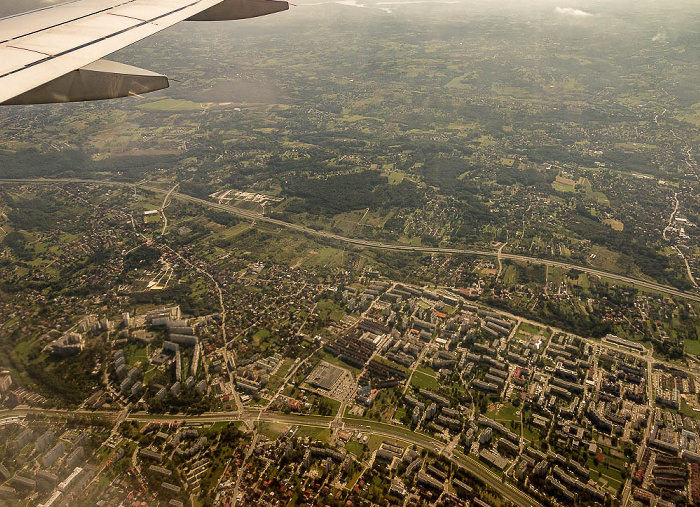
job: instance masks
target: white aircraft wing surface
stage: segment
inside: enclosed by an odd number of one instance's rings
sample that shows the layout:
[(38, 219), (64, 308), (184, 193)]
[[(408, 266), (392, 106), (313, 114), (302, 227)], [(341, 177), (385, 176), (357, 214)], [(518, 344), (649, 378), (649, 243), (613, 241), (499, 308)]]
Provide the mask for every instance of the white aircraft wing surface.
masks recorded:
[(76, 0), (0, 19), (0, 104), (26, 104), (107, 99), (149, 92), (168, 87), (167, 76), (123, 64), (102, 60), (106, 56), (183, 20), (206, 21), (241, 19), (265, 15), (288, 9), (288, 2), (279, 0)]

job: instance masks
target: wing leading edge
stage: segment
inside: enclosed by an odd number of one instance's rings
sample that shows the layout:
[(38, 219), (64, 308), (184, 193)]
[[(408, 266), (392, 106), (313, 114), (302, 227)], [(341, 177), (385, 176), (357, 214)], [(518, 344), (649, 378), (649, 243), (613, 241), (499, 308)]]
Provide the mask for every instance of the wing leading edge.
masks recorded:
[(0, 20), (0, 104), (30, 104), (108, 99), (150, 92), (168, 87), (168, 77), (142, 69), (104, 60), (105, 56), (184, 20), (209, 21), (244, 19), (280, 12), (289, 8), (289, 4), (282, 0), (76, 0), (71, 2), (5, 18)]

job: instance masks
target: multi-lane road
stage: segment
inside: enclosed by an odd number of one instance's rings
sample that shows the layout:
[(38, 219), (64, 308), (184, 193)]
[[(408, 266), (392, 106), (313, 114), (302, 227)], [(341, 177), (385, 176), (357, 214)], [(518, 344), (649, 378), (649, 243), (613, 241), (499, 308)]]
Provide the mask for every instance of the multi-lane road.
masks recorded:
[[(413, 445), (443, 454), (455, 464), (464, 468), (478, 477), (486, 484), (520, 507), (541, 507), (540, 503), (523, 491), (511, 484), (476, 460), (459, 452), (443, 453), (447, 444), (422, 433), (417, 433), (405, 428), (374, 421), (351, 417), (344, 417), (339, 420), (334, 416), (302, 415), (287, 414), (254, 410), (247, 410), (240, 412), (215, 412), (192, 415), (149, 414), (144, 412), (131, 412), (125, 420), (144, 422), (185, 422), (189, 424), (209, 424), (219, 422), (239, 421), (250, 424), (262, 422), (323, 428), (343, 428), (350, 431), (366, 432), (409, 445)], [(117, 419), (121, 413), (104, 411), (98, 412), (82, 410), (74, 411), (28, 408), (19, 408), (11, 410), (0, 410), (0, 420), (11, 417), (42, 414), (51, 417), (57, 417), (73, 415), (93, 415), (98, 414)]]
[(255, 222), (262, 222), (297, 231), (308, 235), (367, 248), (426, 253), (436, 253), (500, 258), (566, 269), (574, 269), (599, 277), (603, 277), (669, 295), (700, 302), (700, 293), (682, 291), (672, 287), (653, 282), (606, 271), (589, 266), (583, 266), (561, 261), (500, 252), (496, 250), (485, 250), (432, 247), (385, 243), (348, 237), (273, 218), (251, 211), (215, 202), (147, 184), (85, 179), (64, 178), (66, 179), (0, 179), (0, 184), (25, 184), (78, 183), (134, 187), (160, 194), (168, 194), (173, 198), (198, 204), (222, 211), (231, 213)]
[[(185, 194), (147, 184), (85, 179), (0, 179), (0, 184), (17, 184), (32, 183), (36, 184), (69, 183), (134, 187), (237, 215), (248, 220), (267, 223), (313, 236), (366, 248), (433, 253), (480, 256), (526, 262), (567, 269), (575, 269), (595, 276), (604, 277), (689, 300), (700, 302), (700, 294), (681, 291), (669, 286), (605, 271), (588, 266), (580, 266), (566, 262), (487, 250), (429, 247), (385, 243), (342, 236), (273, 218), (233, 206), (210, 201)], [(241, 421), (252, 424), (256, 421), (295, 425), (325, 427), (341, 426), (349, 430), (367, 431), (373, 434), (415, 445), (440, 453), (446, 448), (444, 443), (426, 435), (388, 424), (347, 417), (339, 418), (332, 416), (293, 415), (256, 411), (207, 413), (192, 416), (174, 415), (156, 415), (144, 413), (130, 413), (126, 419), (147, 422), (186, 421), (190, 423), (211, 423), (223, 421)], [(526, 493), (506, 482), (499, 476), (472, 458), (458, 452), (447, 453), (449, 460), (470, 471), (515, 504), (524, 507), (541, 505)], [(73, 415), (101, 415), (117, 419), (120, 414), (116, 412), (70, 411), (40, 409), (0, 410), (0, 419), (19, 415), (36, 414), (58, 417)]]

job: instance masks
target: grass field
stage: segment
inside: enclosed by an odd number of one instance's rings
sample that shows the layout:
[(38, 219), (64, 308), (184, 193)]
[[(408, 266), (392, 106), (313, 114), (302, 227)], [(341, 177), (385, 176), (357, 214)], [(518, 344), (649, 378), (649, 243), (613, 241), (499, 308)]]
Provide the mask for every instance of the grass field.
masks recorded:
[[(586, 464), (586, 466), (591, 470), (597, 472), (603, 479), (607, 480), (609, 486), (618, 489), (623, 480), (619, 468), (625, 467), (621, 460), (604, 454), (603, 458), (596, 467), (593, 460), (590, 456)], [(591, 474), (591, 478), (595, 479), (593, 474)]]
[(332, 301), (324, 299), (319, 301), (317, 305), (316, 310), (318, 313), (321, 320), (329, 319), (338, 322), (344, 317), (345, 313), (342, 308)]
[(320, 266), (324, 267), (331, 266), (337, 266), (342, 265), (344, 257), (344, 252), (340, 249), (329, 247), (322, 247), (315, 251), (312, 251), (303, 261), (304, 266)]
[(129, 368), (139, 362), (144, 363), (148, 362), (148, 347), (139, 347), (135, 345), (131, 345), (125, 349), (125, 354), (128, 359), (128, 363), (127, 364)]
[(524, 337), (528, 335), (535, 337), (539, 335), (543, 335), (546, 336), (547, 334), (544, 328), (538, 327), (525, 322), (522, 322), (518, 328), (516, 332), (516, 336), (520, 337)]
[(270, 391), (274, 392), (281, 386), (284, 379), (287, 373), (294, 362), (294, 360), (290, 358), (284, 358), (281, 364), (275, 373), (275, 374), (270, 377), (267, 387)]
[(615, 219), (605, 219), (604, 218), (603, 223), (610, 226), (613, 230), (618, 231), (623, 231), (624, 227), (624, 223), (620, 221)]
[(551, 185), (554, 189), (555, 190), (559, 192), (569, 192), (573, 193), (575, 191), (575, 187), (574, 186), (559, 182), (555, 181)]
[(260, 346), (261, 343), (270, 336), (270, 331), (266, 329), (263, 328), (256, 331), (253, 336), (253, 343), (256, 347)]
[(411, 385), (420, 388), (428, 389), (436, 391), (439, 389), (439, 385), (437, 379), (428, 375), (416, 371), (413, 375), (411, 381)]
[(201, 104), (187, 100), (167, 99), (164, 99), (152, 102), (138, 106), (138, 109), (146, 110), (169, 111), (188, 111), (199, 110), (202, 108)]
[(517, 283), (518, 277), (518, 271), (516, 267), (512, 265), (505, 265), (504, 270), (502, 274), (502, 279), (504, 284), (511, 285)]
[(307, 426), (301, 426), (298, 430), (295, 435), (299, 437), (309, 437), (313, 441), (319, 441), (328, 442), (330, 435), (330, 430), (327, 428), (322, 428)]
[[(378, 449), (381, 445), (387, 438), (382, 436), (376, 435), (371, 435), (366, 445), (367, 445), (369, 452), (371, 453)], [(401, 446), (401, 444), (397, 442), (391, 442), (392, 444)]]
[(540, 433), (536, 431), (528, 429), (528, 427), (524, 425), (523, 430), (523, 435), (524, 439), (528, 440), (533, 443), (539, 441), (542, 437)]
[(519, 409), (511, 404), (506, 402), (498, 411), (493, 411), (487, 412), (487, 416), (497, 420), (505, 421), (514, 420), (520, 421)]
[(587, 197), (597, 201), (601, 204), (609, 204), (609, 201), (607, 197), (604, 193), (594, 190), (590, 182), (587, 178), (584, 178), (582, 182), (582, 187)]
[(347, 451), (353, 454), (358, 457), (361, 457), (363, 453), (364, 449), (363, 445), (360, 443), (356, 441), (351, 441), (347, 442), (345, 447)]
[(700, 340), (690, 340), (686, 339), (684, 342), (684, 350), (686, 353), (700, 356)]
[(398, 407), (394, 413), (394, 419), (401, 420), (406, 414), (406, 409), (402, 407)]
[(396, 185), (400, 184), (403, 180), (405, 176), (405, 173), (396, 171), (391, 171), (393, 172), (388, 173), (388, 183), (392, 185)]
[(421, 365), (415, 370), (419, 372), (432, 376), (436, 376), (437, 372), (429, 366)]
[(682, 400), (679, 412), (686, 416), (691, 418), (692, 419), (700, 419), (700, 412), (695, 411), (684, 401), (686, 400)]
[(272, 440), (276, 440), (280, 435), (286, 431), (290, 427), (287, 425), (274, 423), (262, 422), (259, 427), (259, 433), (266, 436)]

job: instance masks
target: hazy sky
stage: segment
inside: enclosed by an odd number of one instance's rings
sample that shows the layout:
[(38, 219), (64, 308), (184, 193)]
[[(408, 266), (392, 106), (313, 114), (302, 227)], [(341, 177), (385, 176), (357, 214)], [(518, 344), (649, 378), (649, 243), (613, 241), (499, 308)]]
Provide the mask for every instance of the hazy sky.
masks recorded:
[[(648, 15), (652, 14), (673, 24), (682, 20), (697, 20), (700, 15), (697, 5), (697, 0), (504, 0), (291, 0), (296, 6), (291, 9), (297, 9), (313, 16), (313, 9), (334, 4), (351, 10), (360, 8), (365, 12), (375, 11), (378, 15), (385, 13), (413, 12), (417, 13), (424, 9), (434, 10), (449, 9), (457, 4), (468, 13), (477, 14), (493, 14), (501, 16), (536, 17), (542, 16), (573, 20), (595, 20), (600, 16), (611, 15), (634, 23), (648, 21)], [(66, 2), (66, 0), (0, 0), (0, 18), (15, 14)]]

